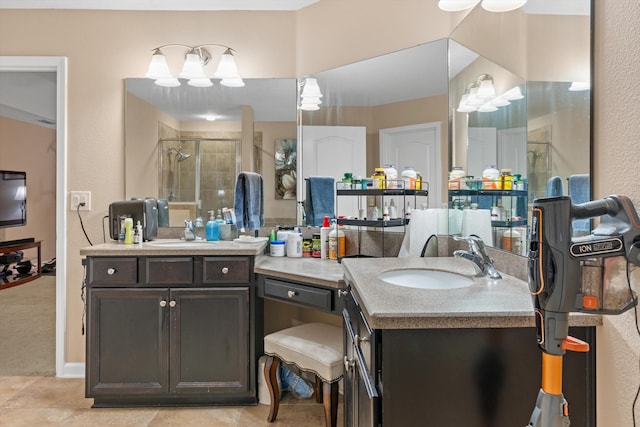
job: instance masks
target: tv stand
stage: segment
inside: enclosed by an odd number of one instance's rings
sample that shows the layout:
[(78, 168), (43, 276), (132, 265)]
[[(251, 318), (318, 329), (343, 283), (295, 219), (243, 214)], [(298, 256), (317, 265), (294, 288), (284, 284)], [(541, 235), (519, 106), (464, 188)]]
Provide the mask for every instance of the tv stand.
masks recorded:
[[(0, 290), (26, 283), (41, 277), (41, 241), (35, 241), (35, 239), (21, 239), (16, 241), (2, 242), (0, 244), (0, 254), (30, 249), (36, 249), (37, 253), (37, 258), (36, 271), (26, 274), (11, 274), (0, 277)], [(8, 266), (3, 270), (8, 272), (9, 270)]]

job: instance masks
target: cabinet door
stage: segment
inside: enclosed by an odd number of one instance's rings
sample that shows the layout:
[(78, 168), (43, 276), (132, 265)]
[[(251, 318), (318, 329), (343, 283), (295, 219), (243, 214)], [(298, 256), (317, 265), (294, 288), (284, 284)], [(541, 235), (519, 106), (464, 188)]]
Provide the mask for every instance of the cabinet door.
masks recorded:
[(170, 387), (172, 393), (234, 396), (255, 394), (255, 388), (250, 380), (249, 323), (250, 318), (249, 287), (172, 289), (170, 298), (171, 312), (171, 371)]
[(87, 396), (91, 397), (121, 394), (144, 396), (168, 392), (168, 376), (169, 334), (167, 303), (168, 289), (130, 289), (100, 288), (89, 289), (87, 349)]

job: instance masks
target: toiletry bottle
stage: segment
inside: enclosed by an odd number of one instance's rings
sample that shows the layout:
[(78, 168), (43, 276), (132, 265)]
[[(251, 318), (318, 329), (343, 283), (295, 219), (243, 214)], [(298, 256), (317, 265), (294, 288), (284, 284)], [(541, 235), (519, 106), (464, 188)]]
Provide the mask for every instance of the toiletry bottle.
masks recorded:
[(407, 223), (410, 221), (411, 217), (411, 207), (410, 202), (407, 202), (407, 205), (404, 212), (405, 223)]
[(215, 241), (219, 240), (219, 224), (215, 221), (214, 214), (214, 210), (209, 211), (210, 217), (206, 224), (205, 229), (206, 241)]
[(385, 203), (384, 201), (383, 212), (383, 221), (388, 221), (389, 219), (389, 208), (386, 201)]
[(500, 213), (498, 208), (495, 203), (494, 203), (491, 210), (491, 220), (494, 221), (499, 221), (500, 219)]
[(137, 221), (134, 234), (134, 243), (139, 244), (143, 243), (143, 230), (140, 221)]
[(120, 226), (119, 239), (119, 243), (124, 243), (125, 235), (125, 225), (124, 223), (125, 217), (121, 217), (119, 218)]
[(415, 188), (417, 190), (422, 190), (422, 175), (420, 171), (416, 171), (416, 175)]
[(323, 224), (320, 231), (321, 242), (321, 258), (326, 259), (328, 258), (328, 240), (331, 229), (329, 220), (329, 216), (324, 216)]
[(124, 221), (125, 233), (124, 244), (132, 244), (134, 243), (133, 238), (133, 219), (131, 218), (126, 218)]
[(338, 225), (337, 221), (334, 221), (334, 225), (333, 229), (329, 234), (329, 259), (335, 260), (344, 257), (346, 252), (346, 237), (345, 233), (341, 230), (341, 226)]
[(218, 209), (216, 219), (215, 217), (215, 222), (219, 224), (224, 224), (225, 222), (222, 216), (222, 214), (221, 209)]
[(396, 205), (395, 204), (394, 199), (391, 199), (389, 205), (389, 217), (390, 219), (394, 219), (398, 218), (398, 214)]
[(287, 257), (291, 257), (293, 258), (298, 257), (302, 257), (302, 237), (301, 232), (298, 231), (287, 234), (286, 251)]

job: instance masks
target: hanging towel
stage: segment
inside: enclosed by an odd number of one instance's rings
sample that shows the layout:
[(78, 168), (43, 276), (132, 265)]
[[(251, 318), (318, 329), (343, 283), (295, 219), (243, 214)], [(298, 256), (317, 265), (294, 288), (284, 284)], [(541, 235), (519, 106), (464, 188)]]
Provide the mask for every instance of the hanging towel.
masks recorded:
[(239, 174), (236, 182), (235, 193), (234, 207), (237, 225), (237, 229), (247, 229), (251, 231), (257, 230), (264, 225), (263, 179), (259, 174), (248, 172), (243, 172)]
[(322, 226), (324, 216), (334, 217), (334, 201), (335, 197), (334, 188), (334, 178), (330, 177), (308, 177), (306, 180), (306, 197), (305, 208), (308, 225), (315, 226)]
[(547, 197), (556, 197), (564, 195), (562, 178), (559, 176), (555, 176), (548, 179), (547, 183), (546, 194)]
[[(568, 192), (573, 204), (581, 204), (590, 201), (590, 176), (587, 174), (578, 174), (569, 176), (568, 181)], [(573, 231), (583, 234), (588, 234), (591, 230), (591, 219), (579, 219), (577, 220), (573, 220)]]

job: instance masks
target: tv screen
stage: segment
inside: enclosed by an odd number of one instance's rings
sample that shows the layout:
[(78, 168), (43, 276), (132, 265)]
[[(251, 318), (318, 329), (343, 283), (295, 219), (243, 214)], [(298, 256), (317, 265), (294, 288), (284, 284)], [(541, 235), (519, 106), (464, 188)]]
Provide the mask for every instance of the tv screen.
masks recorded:
[(26, 172), (21, 172), (0, 170), (0, 227), (4, 228), (7, 227), (22, 226), (26, 224), (26, 196), (27, 192), (26, 179)]

